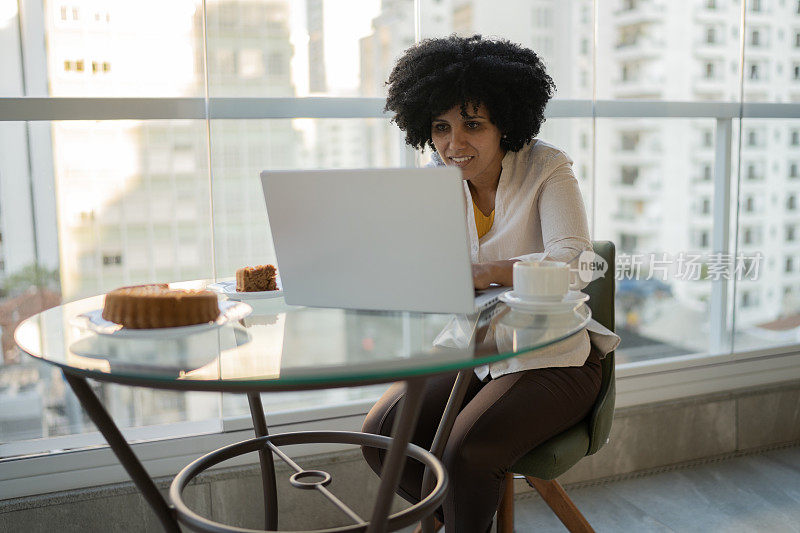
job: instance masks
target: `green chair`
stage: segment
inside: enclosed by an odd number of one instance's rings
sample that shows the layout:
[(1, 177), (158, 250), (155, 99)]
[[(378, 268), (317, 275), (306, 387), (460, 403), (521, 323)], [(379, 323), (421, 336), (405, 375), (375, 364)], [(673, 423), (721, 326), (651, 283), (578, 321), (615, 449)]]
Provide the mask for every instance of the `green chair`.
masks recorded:
[[(602, 361), (602, 377), (601, 388), (591, 413), (584, 420), (533, 449), (514, 464), (506, 475), (504, 496), (498, 508), (498, 533), (513, 533), (513, 480), (515, 474), (524, 476), (528, 483), (535, 488), (570, 532), (585, 532), (594, 531), (555, 478), (566, 472), (582, 458), (595, 453), (607, 442), (614, 413), (615, 398), (614, 353), (610, 352)], [(609, 266), (605, 276), (590, 283), (583, 291), (591, 296), (588, 303), (595, 320), (610, 330), (615, 330), (614, 305), (615, 283), (615, 247), (611, 241), (593, 241), (594, 252), (603, 258)]]

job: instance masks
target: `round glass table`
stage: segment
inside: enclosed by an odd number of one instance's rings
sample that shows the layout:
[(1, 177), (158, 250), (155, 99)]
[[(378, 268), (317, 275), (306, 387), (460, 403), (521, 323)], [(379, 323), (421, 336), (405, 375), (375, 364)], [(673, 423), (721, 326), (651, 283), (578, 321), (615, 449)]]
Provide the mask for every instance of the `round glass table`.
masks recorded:
[[(297, 488), (319, 490), (353, 520), (353, 525), (324, 531), (385, 531), (403, 528), (432, 513), (444, 497), (448, 480), (438, 460), (453, 424), (473, 368), (519, 355), (560, 341), (584, 329), (592, 314), (584, 303), (557, 314), (541, 314), (511, 309), (502, 303), (472, 315), (366, 311), (290, 306), (280, 297), (232, 305), (221, 296), (221, 307), (228, 305), (226, 323), (175, 330), (110, 331), (89, 320), (103, 306), (104, 296), (95, 296), (51, 308), (22, 322), (15, 331), (15, 341), (23, 352), (46, 363), (59, 366), (67, 382), (167, 531), (179, 531), (178, 521), (202, 531), (245, 531), (212, 522), (192, 512), (180, 499), (181, 490), (202, 470), (234, 456), (258, 450), (262, 467), (266, 530), (277, 530), (276, 495), (273, 453), (295, 470), (290, 481)], [(247, 394), (257, 438), (214, 451), (186, 467), (175, 479), (170, 490), (171, 505), (163, 498), (89, 385), (86, 379), (170, 390), (238, 392)], [(397, 381), (405, 382), (405, 399), (391, 438), (352, 432), (311, 432), (269, 435), (259, 393), (356, 386)], [(330, 478), (323, 472), (305, 470), (281, 452), (278, 446), (303, 442), (335, 442), (373, 446), (389, 449), (371, 519), (361, 519), (325, 488)], [(426, 451), (409, 443), (426, 377), (444, 373), (459, 373), (431, 450)], [(432, 490), (420, 503), (390, 517), (389, 508), (407, 454), (425, 463), (430, 474), (424, 485)], [(212, 280), (171, 284), (180, 287), (203, 288)]]

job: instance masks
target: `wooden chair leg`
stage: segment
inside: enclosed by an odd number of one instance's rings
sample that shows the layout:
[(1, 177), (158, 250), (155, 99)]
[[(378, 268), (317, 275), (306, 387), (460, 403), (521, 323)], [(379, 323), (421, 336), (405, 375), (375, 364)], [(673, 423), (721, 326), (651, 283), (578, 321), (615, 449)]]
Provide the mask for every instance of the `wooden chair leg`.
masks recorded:
[(568, 530), (572, 533), (594, 533), (594, 530), (569, 497), (559, 483), (555, 480), (544, 480), (537, 478), (525, 476), (527, 480), (539, 493), (543, 499), (554, 512)]
[(497, 511), (497, 533), (513, 533), (514, 529), (514, 476), (510, 473), (506, 473), (504, 483), (504, 492)]

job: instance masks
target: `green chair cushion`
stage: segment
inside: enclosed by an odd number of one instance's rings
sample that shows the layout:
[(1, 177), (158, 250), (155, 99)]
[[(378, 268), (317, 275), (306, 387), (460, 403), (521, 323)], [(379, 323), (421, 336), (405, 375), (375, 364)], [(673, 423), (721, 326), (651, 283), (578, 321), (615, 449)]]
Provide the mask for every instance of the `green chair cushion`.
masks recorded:
[(568, 470), (587, 454), (590, 443), (589, 439), (588, 422), (584, 420), (540, 445), (517, 461), (511, 468), (511, 472), (548, 480), (556, 478)]

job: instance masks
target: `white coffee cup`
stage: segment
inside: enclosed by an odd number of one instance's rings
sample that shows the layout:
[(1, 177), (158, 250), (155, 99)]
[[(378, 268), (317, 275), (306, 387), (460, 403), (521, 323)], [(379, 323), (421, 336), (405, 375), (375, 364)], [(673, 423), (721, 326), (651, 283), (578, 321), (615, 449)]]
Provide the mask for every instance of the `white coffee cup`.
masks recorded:
[(547, 261), (519, 261), (513, 264), (513, 283), (515, 296), (524, 299), (552, 301), (561, 301), (570, 289), (573, 278), (569, 265), (565, 262)]

